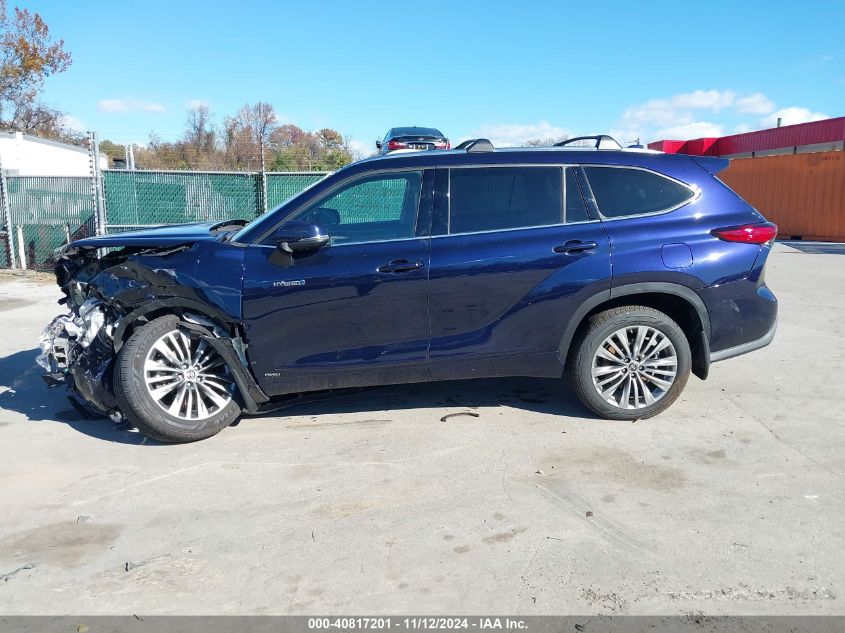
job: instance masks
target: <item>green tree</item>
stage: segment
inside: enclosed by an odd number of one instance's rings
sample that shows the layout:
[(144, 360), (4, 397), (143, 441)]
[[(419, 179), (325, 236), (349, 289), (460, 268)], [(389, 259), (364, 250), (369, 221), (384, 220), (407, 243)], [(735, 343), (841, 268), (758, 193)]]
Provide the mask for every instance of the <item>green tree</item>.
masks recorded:
[(113, 166), (115, 159), (119, 159), (121, 160), (125, 159), (126, 153), (126, 149), (124, 145), (117, 144), (107, 139), (100, 142), (99, 147), (100, 152), (108, 156), (110, 166)]
[(15, 7), (11, 16), (8, 12), (6, 0), (0, 0), (0, 127), (56, 138), (64, 136), (77, 136), (70, 131), (61, 112), (39, 103), (38, 99), (42, 92), (45, 79), (51, 75), (63, 72), (71, 65), (71, 54), (64, 49), (64, 40), (53, 41), (47, 25), (39, 14)]

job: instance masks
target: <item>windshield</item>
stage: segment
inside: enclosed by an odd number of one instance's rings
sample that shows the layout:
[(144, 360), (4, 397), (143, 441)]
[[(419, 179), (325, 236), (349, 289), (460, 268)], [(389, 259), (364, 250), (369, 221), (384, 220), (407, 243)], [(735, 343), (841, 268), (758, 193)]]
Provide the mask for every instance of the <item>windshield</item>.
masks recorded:
[(402, 136), (428, 136), (443, 137), (443, 134), (439, 130), (432, 128), (414, 127), (393, 128), (393, 137)]

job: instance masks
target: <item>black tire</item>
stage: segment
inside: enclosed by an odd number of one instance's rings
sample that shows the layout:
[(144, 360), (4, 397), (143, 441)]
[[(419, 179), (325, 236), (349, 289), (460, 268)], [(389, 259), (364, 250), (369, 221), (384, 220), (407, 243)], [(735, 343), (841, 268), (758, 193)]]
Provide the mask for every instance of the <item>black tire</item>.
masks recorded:
[(156, 402), (147, 387), (144, 368), (148, 353), (162, 336), (179, 330), (180, 319), (173, 314), (156, 319), (136, 330), (121, 348), (116, 359), (114, 377), (115, 395), (121, 411), (125, 418), (147, 437), (164, 443), (184, 443), (209, 438), (234, 422), (239, 416), (241, 409), (236, 398), (232, 398), (226, 405), (204, 419), (188, 420), (172, 415)]
[[(574, 341), (574, 348), (568, 364), (568, 373), (574, 392), (584, 405), (603, 418), (615, 420), (633, 420), (653, 417), (666, 409), (679, 397), (687, 382), (691, 368), (691, 353), (689, 343), (683, 331), (676, 322), (662, 312), (648, 307), (631, 305), (610, 309), (592, 316), (578, 341)], [(646, 404), (645, 395), (641, 395), (644, 406), (640, 408), (624, 408), (603, 398), (593, 380), (593, 364), (600, 347), (612, 335), (623, 328), (634, 337), (637, 326), (652, 328), (668, 338), (674, 348), (676, 363), (674, 380), (668, 389), (662, 390), (647, 379), (639, 380), (637, 386), (630, 389), (631, 394), (622, 391), (624, 384), (609, 398), (631, 405), (636, 399), (645, 384), (650, 393), (659, 392), (660, 397), (650, 404)], [(612, 364), (600, 359), (606, 365), (609, 371)], [(626, 363), (622, 360), (622, 365), (637, 363)], [(636, 368), (629, 373), (637, 373)], [(635, 388), (638, 395), (632, 394)]]

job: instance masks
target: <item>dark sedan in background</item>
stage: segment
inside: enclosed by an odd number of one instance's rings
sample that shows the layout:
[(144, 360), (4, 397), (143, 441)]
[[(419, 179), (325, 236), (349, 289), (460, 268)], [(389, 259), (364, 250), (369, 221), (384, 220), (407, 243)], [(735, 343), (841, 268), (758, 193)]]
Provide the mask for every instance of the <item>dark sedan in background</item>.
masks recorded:
[(380, 154), (386, 154), (390, 152), (401, 150), (421, 151), (428, 150), (446, 150), (450, 149), (449, 141), (442, 132), (435, 128), (413, 127), (400, 127), (392, 128), (388, 131), (383, 140), (375, 142)]

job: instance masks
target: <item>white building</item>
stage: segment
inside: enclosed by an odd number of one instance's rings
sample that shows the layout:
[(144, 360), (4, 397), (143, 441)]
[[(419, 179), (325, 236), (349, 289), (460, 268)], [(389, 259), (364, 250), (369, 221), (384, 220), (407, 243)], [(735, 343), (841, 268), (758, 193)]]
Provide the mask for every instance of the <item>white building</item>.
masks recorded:
[[(18, 132), (0, 131), (0, 159), (4, 171), (10, 176), (90, 176), (89, 158), (87, 149)], [(100, 169), (108, 169), (108, 157), (100, 153)]]

